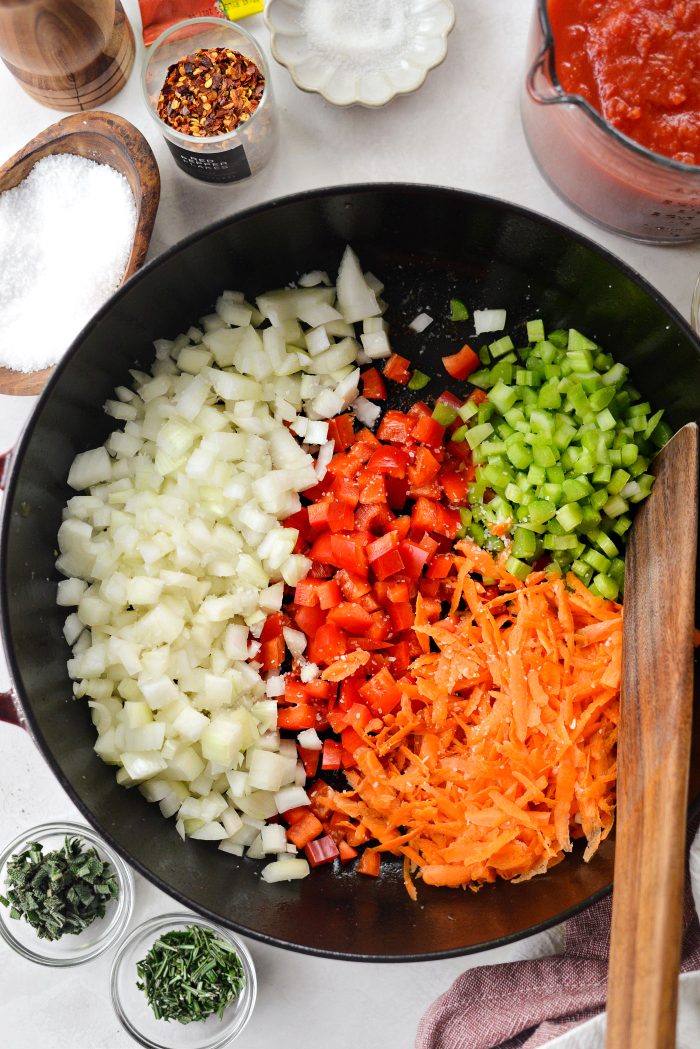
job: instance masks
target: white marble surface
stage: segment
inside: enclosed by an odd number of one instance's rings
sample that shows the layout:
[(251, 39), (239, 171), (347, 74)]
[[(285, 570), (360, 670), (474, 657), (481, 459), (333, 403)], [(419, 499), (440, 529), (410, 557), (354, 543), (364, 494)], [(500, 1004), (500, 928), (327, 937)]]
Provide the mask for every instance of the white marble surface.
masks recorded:
[[(530, 5), (524, 0), (456, 0), (457, 18), (445, 63), (431, 73), (422, 89), (379, 110), (341, 110), (296, 89), (285, 70), (272, 63), (272, 77), (281, 119), (280, 147), (266, 170), (249, 182), (233, 187), (209, 187), (178, 171), (144, 109), (136, 69), (124, 90), (106, 107), (134, 121), (149, 138), (161, 166), (162, 200), (150, 250), (154, 255), (205, 224), (247, 206), (302, 189), (344, 183), (390, 180), (438, 183), (502, 196), (561, 220), (589, 234), (627, 260), (663, 292), (687, 316), (700, 261), (700, 247), (660, 248), (638, 245), (600, 231), (572, 212), (543, 184), (526, 149), (519, 121), (518, 98)], [(552, 938), (544, 936), (469, 959), (411, 965), (365, 965), (310, 958), (251, 943), (260, 978), (260, 993), (253, 1019), (237, 1044), (243, 1049), (267, 1049), (278, 1041), (291, 1049), (328, 1046), (344, 1049), (361, 1043), (364, 1049), (409, 1049), (422, 1010), (467, 966), (528, 956), (551, 949)], [(134, 1044), (119, 1026), (110, 1006), (108, 986), (110, 955), (69, 971), (50, 971), (33, 965), (0, 948), (0, 1044), (6, 1049), (125, 1049)], [(28, 827), (50, 819), (76, 816), (76, 812), (29, 740), (19, 729), (0, 724), (0, 845)], [(0, 143), (0, 159), (4, 159), (59, 116), (28, 99), (0, 64), (0, 92), (4, 101)], [(11, 445), (31, 408), (32, 400), (0, 397), (0, 449)], [(173, 907), (170, 900), (138, 877), (134, 923)], [(268, 36), (261, 15), (246, 21), (265, 49)], [(124, 0), (136, 32), (140, 24), (136, 0)], [(7, 673), (0, 659), (0, 688), (7, 683)]]

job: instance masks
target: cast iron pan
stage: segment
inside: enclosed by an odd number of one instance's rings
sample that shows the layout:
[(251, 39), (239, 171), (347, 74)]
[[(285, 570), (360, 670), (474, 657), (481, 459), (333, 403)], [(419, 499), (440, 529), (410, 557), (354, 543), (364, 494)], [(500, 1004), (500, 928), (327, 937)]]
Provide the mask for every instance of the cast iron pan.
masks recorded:
[[(425, 186), (378, 185), (333, 189), (288, 197), (234, 216), (186, 240), (146, 267), (109, 301), (82, 333), (46, 388), (17, 449), (5, 501), (1, 538), (3, 631), (13, 683), (30, 729), (55, 774), (88, 819), (136, 869), (182, 903), (238, 931), (280, 946), (333, 957), (379, 961), (422, 960), (466, 953), (509, 942), (571, 916), (610, 890), (614, 845), (607, 841), (590, 864), (583, 864), (579, 850), (547, 874), (519, 886), (502, 882), (473, 893), (419, 887), (419, 903), (411, 903), (402, 885), (400, 868), (389, 864), (379, 880), (323, 867), (301, 882), (269, 886), (259, 879), (260, 863), (226, 856), (205, 842), (181, 842), (172, 824), (136, 792), (117, 787), (113, 771), (93, 754), (94, 733), (85, 701), (74, 701), (65, 667), (68, 650), (61, 633), (64, 612), (56, 607), (56, 536), (68, 491), (65, 480), (75, 453), (102, 443), (113, 425), (101, 407), (116, 385), (129, 383), (128, 368), (150, 364), (154, 338), (173, 337), (209, 311), (222, 288), (242, 289), (251, 297), (317, 267), (335, 274), (344, 245), (350, 241), (367, 267), (385, 281), (394, 348), (431, 374), (440, 374), (439, 355), (457, 349), (463, 331), (443, 319), (453, 294), (474, 307), (507, 307), (509, 331), (531, 316), (542, 316), (549, 327), (577, 326), (631, 366), (636, 385), (678, 425), (700, 417), (700, 346), (684, 321), (650, 286), (614, 257), (564, 227), (513, 205), (476, 195)], [(424, 309), (437, 319), (422, 337), (407, 331), (407, 322)], [(700, 751), (694, 751), (691, 799), (700, 793)]]

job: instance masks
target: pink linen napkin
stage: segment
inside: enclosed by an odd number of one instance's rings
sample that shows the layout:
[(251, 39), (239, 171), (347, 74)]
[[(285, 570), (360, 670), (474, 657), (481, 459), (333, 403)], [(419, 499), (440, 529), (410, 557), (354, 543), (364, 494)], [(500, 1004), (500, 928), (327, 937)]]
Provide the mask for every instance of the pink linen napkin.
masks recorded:
[[(466, 971), (428, 1010), (419, 1024), (415, 1049), (536, 1049), (605, 1009), (612, 898), (608, 896), (565, 924), (566, 944), (562, 955), (477, 968)], [(686, 878), (681, 972), (700, 970), (700, 926), (694, 904), (686, 859)], [(688, 842), (693, 841), (699, 823), (695, 819), (688, 833)]]

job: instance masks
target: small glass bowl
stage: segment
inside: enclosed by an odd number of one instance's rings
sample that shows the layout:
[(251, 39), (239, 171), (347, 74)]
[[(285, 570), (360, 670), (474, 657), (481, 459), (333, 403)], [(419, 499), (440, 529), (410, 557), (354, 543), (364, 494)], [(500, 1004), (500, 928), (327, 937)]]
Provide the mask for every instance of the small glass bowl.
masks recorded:
[[(122, 944), (114, 960), (111, 973), (111, 992), (113, 1005), (118, 1018), (127, 1032), (146, 1049), (220, 1049), (238, 1037), (249, 1021), (255, 1004), (257, 989), (256, 975), (253, 961), (245, 945), (230, 932), (198, 916), (186, 913), (172, 913), (154, 918), (137, 927)], [(241, 994), (225, 1011), (221, 1021), (216, 1014), (204, 1020), (187, 1024), (156, 1019), (144, 993), (138, 989), (136, 964), (144, 958), (155, 941), (164, 934), (173, 930), (180, 930), (193, 925), (208, 929), (234, 947), (241, 961), (245, 977), (245, 986)]]
[[(142, 66), (142, 88), (148, 112), (159, 128), (178, 167), (192, 177), (213, 184), (231, 184), (256, 174), (269, 160), (276, 142), (277, 124), (272, 94), (272, 85), (265, 56), (254, 38), (238, 24), (217, 17), (201, 17), (180, 22), (165, 30), (148, 49)], [(265, 78), (264, 88), (258, 107), (249, 119), (228, 133), (202, 137), (195, 137), (171, 128), (158, 114), (157, 105), (169, 68), (188, 54), (200, 49), (229, 48), (242, 54), (256, 65)]]
[(7, 866), (12, 856), (26, 848), (30, 842), (37, 842), (43, 846), (44, 854), (59, 848), (67, 835), (76, 836), (96, 849), (101, 858), (109, 862), (119, 885), (119, 896), (107, 903), (105, 918), (95, 920), (79, 935), (67, 934), (56, 941), (42, 940), (25, 920), (11, 918), (9, 908), (0, 905), (0, 934), (7, 944), (19, 954), (31, 961), (53, 967), (66, 967), (92, 960), (116, 943), (123, 933), (131, 917), (133, 906), (133, 882), (131, 873), (123, 861), (91, 828), (80, 824), (56, 822), (37, 826), (17, 837), (5, 848), (0, 858), (0, 893), (6, 893), (5, 879)]

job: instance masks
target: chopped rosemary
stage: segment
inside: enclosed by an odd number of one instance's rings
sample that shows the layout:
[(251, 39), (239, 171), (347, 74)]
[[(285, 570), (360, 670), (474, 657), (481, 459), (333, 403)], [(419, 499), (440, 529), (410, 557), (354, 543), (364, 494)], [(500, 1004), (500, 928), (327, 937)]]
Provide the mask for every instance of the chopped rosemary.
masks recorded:
[(40, 938), (56, 941), (66, 934), (77, 935), (86, 929), (95, 919), (104, 917), (107, 903), (118, 896), (119, 886), (110, 864), (100, 858), (94, 847), (86, 847), (82, 838), (68, 835), (61, 848), (44, 855), (41, 843), (29, 842), (24, 850), (14, 855), (8, 863), (5, 882), (7, 897), (0, 895), (0, 902), (10, 909), (10, 917), (14, 919), (24, 918), (35, 930)]
[(242, 963), (235, 949), (208, 929), (194, 924), (186, 928), (167, 932), (154, 943), (145, 958), (138, 962), (136, 967), (139, 978), (136, 986), (144, 992), (157, 1019), (176, 1020), (181, 1023), (204, 1020), (216, 1012), (221, 1020), (227, 1006), (237, 998), (246, 985)]

